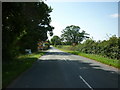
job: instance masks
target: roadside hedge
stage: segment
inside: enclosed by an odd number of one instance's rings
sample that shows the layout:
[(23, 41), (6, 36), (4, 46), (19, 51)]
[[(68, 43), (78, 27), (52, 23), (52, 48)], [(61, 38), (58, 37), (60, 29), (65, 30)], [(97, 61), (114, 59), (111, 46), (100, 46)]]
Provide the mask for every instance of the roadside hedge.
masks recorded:
[(120, 36), (119, 38), (114, 35), (113, 36), (108, 39), (110, 40), (106, 40), (100, 41), (101, 40), (97, 41), (96, 41), (92, 39), (88, 39), (86, 40), (82, 43), (75, 46), (65, 45), (58, 45), (55, 47), (61, 48), (66, 50), (70, 50), (84, 53), (89, 54), (94, 54), (99, 55), (110, 58), (111, 59), (115, 59), (120, 60), (120, 51), (119, 53), (120, 49), (120, 46), (119, 48), (120, 44)]
[(120, 38), (116, 37), (117, 36), (113, 36), (108, 39), (110, 40), (96, 41), (91, 39), (87, 39), (84, 43), (76, 45), (77, 46), (73, 46), (69, 49), (76, 51), (79, 51), (85, 53), (92, 54), (96, 54), (101, 55), (105, 57), (108, 57), (112, 59), (120, 59), (120, 52), (119, 54), (120, 48), (119, 49), (120, 43)]

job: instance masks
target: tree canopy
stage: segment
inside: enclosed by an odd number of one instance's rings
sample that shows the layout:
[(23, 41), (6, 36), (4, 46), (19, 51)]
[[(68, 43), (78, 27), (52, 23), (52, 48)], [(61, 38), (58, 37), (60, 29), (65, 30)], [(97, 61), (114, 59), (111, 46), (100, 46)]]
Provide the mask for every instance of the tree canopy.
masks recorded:
[(55, 35), (56, 36), (53, 36), (52, 40), (51, 38), (51, 43), (54, 45), (60, 45), (61, 44), (61, 40), (60, 37)]
[(62, 31), (62, 35), (61, 36), (63, 40), (70, 43), (70, 44), (75, 43), (77, 44), (84, 40), (84, 39), (89, 37), (86, 35), (90, 35), (88, 34), (83, 30), (80, 32), (80, 27), (79, 26), (71, 25), (72, 26), (68, 26)]
[(33, 50), (31, 51), (36, 51), (37, 49), (37, 44), (38, 40), (40, 40), (44, 41), (48, 38), (47, 36), (47, 32), (50, 32), (50, 35), (52, 35), (52, 31), (54, 28), (54, 27), (50, 25), (51, 19), (49, 13), (52, 12), (52, 8), (47, 6), (48, 5), (43, 2), (3, 2), (2, 5), (2, 40), (3, 48), (2, 46), (3, 54), (3, 59), (8, 56), (8, 57), (12, 57), (11, 58), (17, 55), (18, 53), (23, 52), (24, 52), (25, 48), (29, 48)]

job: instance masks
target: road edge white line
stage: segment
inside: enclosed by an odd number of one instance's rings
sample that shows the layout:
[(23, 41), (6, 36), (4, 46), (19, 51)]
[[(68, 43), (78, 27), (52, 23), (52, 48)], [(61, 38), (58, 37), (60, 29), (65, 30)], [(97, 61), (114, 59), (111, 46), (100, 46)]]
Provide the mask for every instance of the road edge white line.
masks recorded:
[(85, 84), (92, 90), (94, 89), (84, 80), (86, 79), (81, 78), (83, 77), (79, 75), (80, 79), (82, 79)]
[(64, 61), (66, 61), (66, 58), (63, 58)]
[(69, 64), (66, 58), (63, 58), (64, 61)]

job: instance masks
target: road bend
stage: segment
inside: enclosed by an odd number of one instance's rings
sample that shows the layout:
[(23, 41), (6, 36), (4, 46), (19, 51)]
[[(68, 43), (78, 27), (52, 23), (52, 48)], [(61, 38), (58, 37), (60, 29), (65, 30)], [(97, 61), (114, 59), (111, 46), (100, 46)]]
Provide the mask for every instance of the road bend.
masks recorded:
[(8, 86), (7, 88), (90, 88), (88, 89), (93, 90), (96, 88), (118, 88), (118, 69), (115, 68), (98, 62), (81, 56), (75, 55), (61, 51), (53, 47), (51, 47), (47, 52), (46, 54), (41, 57), (34, 63), (32, 67), (23, 73)]

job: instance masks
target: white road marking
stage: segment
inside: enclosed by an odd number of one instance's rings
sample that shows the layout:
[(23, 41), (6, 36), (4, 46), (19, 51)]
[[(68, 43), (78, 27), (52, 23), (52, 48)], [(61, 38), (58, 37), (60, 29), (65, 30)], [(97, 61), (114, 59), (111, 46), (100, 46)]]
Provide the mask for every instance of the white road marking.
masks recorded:
[(81, 77), (83, 76), (79, 76), (80, 78), (81, 79), (82, 79), (85, 84), (92, 90), (94, 89), (85, 81), (86, 80)]
[(66, 59), (64, 58), (62, 59), (66, 61)]
[(63, 58), (63, 60), (67, 63), (68, 63), (66, 58)]

